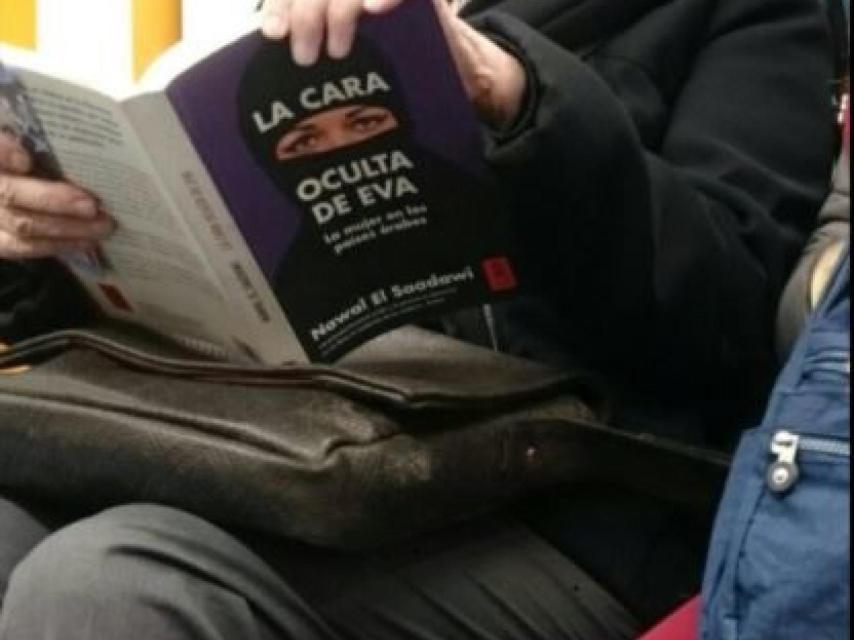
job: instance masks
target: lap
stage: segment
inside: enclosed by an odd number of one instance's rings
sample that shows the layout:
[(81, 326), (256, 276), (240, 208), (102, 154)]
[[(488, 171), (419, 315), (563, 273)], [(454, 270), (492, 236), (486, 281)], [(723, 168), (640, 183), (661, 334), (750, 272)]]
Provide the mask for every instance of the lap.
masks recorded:
[(50, 530), (47, 525), (33, 513), (14, 501), (0, 497), (0, 605), (2, 603), (10, 575), (18, 563), (44, 538), (49, 534)]
[(294, 549), (260, 549), (263, 554), (347, 640), (389, 640), (403, 638), (415, 640), (525, 639), (588, 639), (635, 638), (638, 626), (626, 610), (573, 563), (524, 526), (511, 520), (487, 519), (374, 553), (351, 555)]
[[(196, 629), (193, 633), (168, 637), (205, 638), (203, 626), (187, 627), (186, 620), (203, 619), (218, 625), (247, 625), (238, 637), (253, 638), (394, 639), (592, 638), (598, 640), (633, 637), (636, 625), (624, 609), (567, 559), (520, 524), (501, 521), (481, 522), (377, 553), (343, 554), (292, 544), (237, 537), (186, 513), (153, 505), (135, 505), (109, 510), (46, 537), (21, 566), (10, 590), (9, 607), (3, 614), (9, 640), (21, 637), (38, 638), (33, 625), (46, 624), (45, 606), (60, 622), (92, 606), (92, 599), (106, 609), (105, 597), (121, 612), (121, 625), (139, 615), (139, 629)], [(91, 586), (70, 598), (62, 582)], [(127, 600), (149, 604), (147, 611), (136, 611)], [(163, 612), (172, 610), (174, 620), (162, 620)], [(229, 611), (242, 620), (224, 620)], [(7, 631), (16, 625), (22, 630), (20, 635)], [(54, 586), (48, 590), (38, 581), (46, 581)]]

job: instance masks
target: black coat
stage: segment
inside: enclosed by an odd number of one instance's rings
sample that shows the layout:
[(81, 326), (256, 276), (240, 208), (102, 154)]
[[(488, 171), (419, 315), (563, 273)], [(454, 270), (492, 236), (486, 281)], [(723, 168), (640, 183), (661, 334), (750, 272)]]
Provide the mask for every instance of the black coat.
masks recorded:
[[(500, 341), (507, 350), (562, 364), (580, 363), (606, 373), (614, 384), (673, 412), (699, 416), (705, 425), (734, 424), (759, 408), (773, 373), (773, 321), (777, 300), (827, 189), (834, 139), (830, 84), (834, 70), (829, 26), (818, 0), (474, 0), (465, 8), (474, 21), (524, 60), (531, 81), (526, 110), (512, 130), (488, 135), (487, 154), (513, 207), (518, 236), (529, 259), (531, 297), (496, 309)], [(20, 336), (22, 326), (42, 326), (60, 315), (32, 280), (24, 302), (12, 299), (22, 290), (9, 273), (0, 288), (0, 334)], [(464, 318), (452, 328), (472, 340), (485, 339)]]
[[(831, 84), (834, 72), (830, 28), (821, 3), (811, 0), (508, 0), (493, 2), (475, 0), (467, 7), (477, 24), (517, 54), (527, 65), (531, 92), (526, 111), (512, 131), (493, 136), (487, 153), (514, 205), (516, 228), (534, 271), (532, 299), (496, 309), (498, 338), (503, 349), (562, 364), (579, 363), (605, 372), (615, 384), (650, 399), (657, 420), (661, 406), (695, 417), (714, 429), (747, 421), (762, 405), (774, 371), (773, 328), (778, 297), (810, 231), (828, 185), (835, 140)], [(476, 340), (474, 323), (463, 320), (452, 329)]]

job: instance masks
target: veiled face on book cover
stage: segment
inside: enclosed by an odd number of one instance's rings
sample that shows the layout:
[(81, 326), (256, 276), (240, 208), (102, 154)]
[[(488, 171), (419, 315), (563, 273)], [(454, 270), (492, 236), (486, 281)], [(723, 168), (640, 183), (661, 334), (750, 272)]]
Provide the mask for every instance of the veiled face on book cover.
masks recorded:
[(344, 60), (324, 59), (309, 68), (293, 63), (286, 47), (276, 43), (265, 43), (248, 63), (239, 88), (241, 131), (255, 159), (287, 197), (312, 214), (317, 226), (335, 226), (335, 218), (350, 217), (385, 202), (395, 204), (402, 198), (421, 196), (428, 181), (422, 172), (440, 160), (414, 145), (411, 122), (395, 70), (376, 47), (364, 39), (357, 39), (353, 53)]

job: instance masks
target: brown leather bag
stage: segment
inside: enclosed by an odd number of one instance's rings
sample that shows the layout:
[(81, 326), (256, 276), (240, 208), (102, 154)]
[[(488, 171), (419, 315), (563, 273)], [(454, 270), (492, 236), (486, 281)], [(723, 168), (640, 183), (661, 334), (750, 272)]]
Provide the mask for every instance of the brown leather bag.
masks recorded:
[(0, 368), (35, 362), (24, 372), (0, 376), (0, 489), (68, 500), (93, 508), (140, 500), (174, 505), (221, 523), (340, 548), (363, 548), (433, 529), (496, 508), (527, 493), (572, 481), (624, 482), (659, 495), (685, 501), (712, 500), (724, 476), (727, 462), (720, 456), (605, 427), (602, 399), (586, 377), (561, 372), (413, 328), (402, 329), (366, 344), (335, 366), (246, 367), (190, 358), (186, 353), (147, 334), (104, 330), (59, 332), (22, 342), (0, 356)]

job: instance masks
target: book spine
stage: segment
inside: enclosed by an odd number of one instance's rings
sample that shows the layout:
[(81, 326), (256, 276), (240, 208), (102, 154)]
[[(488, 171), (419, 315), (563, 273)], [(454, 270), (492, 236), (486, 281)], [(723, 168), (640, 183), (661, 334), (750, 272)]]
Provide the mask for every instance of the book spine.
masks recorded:
[(188, 229), (200, 246), (201, 253), (216, 276), (230, 309), (222, 310), (233, 315), (234, 340), (242, 351), (268, 364), (278, 364), (308, 359), (275, 296), (228, 210), (227, 206), (186, 134), (174, 109), (164, 93), (151, 93), (136, 97), (126, 103), (125, 109), (144, 143), (159, 177)]

